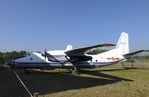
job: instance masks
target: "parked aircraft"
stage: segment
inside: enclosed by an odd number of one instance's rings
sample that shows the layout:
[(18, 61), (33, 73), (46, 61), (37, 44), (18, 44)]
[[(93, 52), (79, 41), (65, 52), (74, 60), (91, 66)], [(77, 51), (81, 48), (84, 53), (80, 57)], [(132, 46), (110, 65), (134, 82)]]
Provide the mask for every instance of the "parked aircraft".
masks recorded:
[(119, 39), (117, 44), (115, 48), (111, 50), (100, 53), (95, 55), (87, 54), (88, 51), (94, 48), (104, 47), (115, 46), (114, 44), (102, 44), (86, 47), (81, 48), (73, 49), (71, 45), (68, 45), (66, 49), (67, 50), (58, 50), (44, 51), (43, 53), (39, 52), (34, 52), (29, 54), (24, 57), (12, 60), (9, 62), (11, 67), (14, 68), (41, 68), (39, 69), (48, 68), (72, 68), (72, 72), (75, 73), (77, 72), (77, 69), (82, 68), (96, 68), (111, 65), (116, 63), (121, 62), (127, 61), (127, 59), (132, 58), (130, 57), (145, 50), (140, 50), (133, 52), (130, 53), (129, 50), (129, 40), (128, 33), (124, 32), (122, 32)]

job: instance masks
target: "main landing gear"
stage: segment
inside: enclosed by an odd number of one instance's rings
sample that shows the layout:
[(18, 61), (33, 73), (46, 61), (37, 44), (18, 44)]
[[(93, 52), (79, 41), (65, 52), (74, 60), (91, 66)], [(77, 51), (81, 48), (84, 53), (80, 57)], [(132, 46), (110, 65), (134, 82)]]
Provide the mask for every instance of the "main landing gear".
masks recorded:
[(28, 69), (24, 69), (24, 73), (27, 74), (29, 74), (30, 73)]
[(74, 66), (71, 72), (72, 72), (73, 75), (79, 75), (79, 72), (77, 67), (75, 66)]

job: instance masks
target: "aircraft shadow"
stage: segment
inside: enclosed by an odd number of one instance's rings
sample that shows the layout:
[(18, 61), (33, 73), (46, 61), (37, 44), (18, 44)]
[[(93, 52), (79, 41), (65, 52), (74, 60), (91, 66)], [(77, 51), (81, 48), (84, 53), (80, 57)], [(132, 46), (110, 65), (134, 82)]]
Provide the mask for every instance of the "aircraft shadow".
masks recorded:
[(96, 76), (99, 78), (88, 77), (80, 76), (76, 76), (72, 75), (68, 72), (53, 72), (55, 73), (49, 72), (51, 73), (47, 72), (38, 71), (32, 71), (32, 73), (28, 75), (20, 74), (22, 75), (20, 75), (22, 79), (32, 93), (38, 92), (38, 93), (42, 95), (51, 93), (60, 92), (68, 90), (72, 90), (76, 89), (87, 88), (91, 87), (104, 85), (111, 84), (124, 80), (125, 81), (133, 81), (131, 80), (114, 76), (101, 73), (97, 72), (84, 71), (82, 72), (81, 70), (81, 73), (84, 73)]
[[(114, 76), (106, 74), (99, 72), (99, 70), (98, 71), (91, 71), (85, 70), (81, 70), (81, 73), (89, 74), (90, 75), (99, 76), (105, 78), (107, 78), (114, 81), (115, 79), (116, 82), (124, 80), (122, 81), (133, 81), (133, 80), (125, 78)], [(116, 71), (119, 70), (117, 71), (121, 70), (125, 70), (123, 69), (112, 69), (110, 70), (100, 70), (101, 71)]]
[(102, 71), (120, 71), (129, 70), (126, 68), (118, 68), (116, 69), (111, 69), (99, 70)]
[[(31, 70), (31, 73), (29, 74), (25, 74), (19, 71), (17, 71), (17, 72), (24, 83), (31, 92), (33, 94), (38, 92), (41, 96), (42, 95), (59, 92), (70, 90), (80, 89), (93, 87), (116, 83), (123, 80), (124, 81), (133, 81), (128, 79), (127, 79), (110, 75), (94, 71), (81, 71), (81, 73), (85, 73), (91, 75), (98, 76), (94, 78), (92, 77), (86, 77), (81, 75), (77, 76), (75, 76), (71, 74), (68, 72), (47, 72)], [(0, 81), (0, 85), (3, 87), (0, 87), (0, 92), (1, 92), (0, 96), (5, 97), (28, 97), (29, 95), (25, 90), (14, 74), (13, 71), (7, 68), (8, 69), (4, 69), (2, 73), (0, 74), (0, 78), (2, 78), (2, 80)]]

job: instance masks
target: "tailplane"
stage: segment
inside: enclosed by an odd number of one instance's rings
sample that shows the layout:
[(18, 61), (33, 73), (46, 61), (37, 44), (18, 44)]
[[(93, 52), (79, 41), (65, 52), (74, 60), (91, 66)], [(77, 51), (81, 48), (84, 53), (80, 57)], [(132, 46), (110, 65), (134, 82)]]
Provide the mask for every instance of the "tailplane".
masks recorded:
[(119, 40), (117, 44), (116, 49), (118, 49), (123, 55), (129, 53), (129, 38), (128, 33), (124, 32), (122, 32), (120, 36)]
[(64, 51), (69, 51), (73, 49), (72, 45), (67, 45), (66, 50)]

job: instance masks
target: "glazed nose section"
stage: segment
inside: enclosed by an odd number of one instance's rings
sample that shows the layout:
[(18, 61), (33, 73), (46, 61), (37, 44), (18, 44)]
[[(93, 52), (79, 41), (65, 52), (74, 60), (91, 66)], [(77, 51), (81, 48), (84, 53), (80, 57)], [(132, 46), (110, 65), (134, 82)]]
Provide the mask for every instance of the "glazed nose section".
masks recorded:
[(7, 63), (7, 65), (11, 67), (11, 69), (14, 69), (15, 67), (15, 60), (9, 60)]

